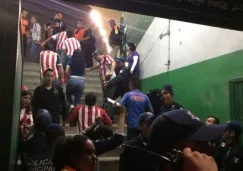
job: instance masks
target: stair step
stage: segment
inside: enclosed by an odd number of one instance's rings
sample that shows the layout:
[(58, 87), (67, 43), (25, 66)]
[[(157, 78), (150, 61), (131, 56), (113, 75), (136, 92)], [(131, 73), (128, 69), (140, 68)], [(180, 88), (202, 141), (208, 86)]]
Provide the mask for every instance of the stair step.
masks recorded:
[(31, 71), (39, 71), (40, 69), (40, 64), (38, 63), (24, 62), (24, 71), (28, 71), (26, 70)]

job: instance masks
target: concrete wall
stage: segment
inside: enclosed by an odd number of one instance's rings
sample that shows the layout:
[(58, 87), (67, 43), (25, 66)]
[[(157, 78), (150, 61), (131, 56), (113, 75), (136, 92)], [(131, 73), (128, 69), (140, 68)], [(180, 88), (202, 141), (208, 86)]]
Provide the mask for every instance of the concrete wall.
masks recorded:
[[(209, 115), (214, 115), (218, 116), (224, 121), (229, 120), (229, 103), (228, 82), (230, 79), (243, 76), (243, 69), (242, 65), (243, 61), (243, 33), (241, 32), (206, 26), (171, 20), (170, 25), (170, 42), (169, 40), (169, 36), (164, 36), (161, 40), (158, 36), (162, 33), (167, 33), (169, 22), (167, 19), (155, 18), (137, 48), (141, 55), (140, 64), (142, 72), (141, 77), (143, 81), (143, 91), (148, 91), (149, 89), (162, 87), (163, 84), (170, 83), (174, 86), (176, 96), (176, 100), (187, 108), (193, 111), (202, 118), (206, 118)], [(166, 64), (170, 55), (171, 64), (168, 73)]]

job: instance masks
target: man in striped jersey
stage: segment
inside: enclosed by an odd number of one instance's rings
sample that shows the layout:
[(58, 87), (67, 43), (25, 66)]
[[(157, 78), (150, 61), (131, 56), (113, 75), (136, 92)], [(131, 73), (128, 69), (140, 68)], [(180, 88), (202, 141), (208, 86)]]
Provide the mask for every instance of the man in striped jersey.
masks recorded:
[(55, 40), (56, 42), (56, 52), (62, 56), (60, 57), (64, 57), (62, 55), (62, 51), (63, 43), (67, 38), (68, 40), (67, 36), (66, 27), (64, 26), (61, 27), (61, 32), (54, 35), (53, 35), (43, 42), (41, 44), (42, 47), (44, 47), (46, 43), (50, 41), (51, 40)]
[(40, 72), (41, 78), (41, 84), (44, 83), (44, 76), (43, 78), (44, 72), (48, 69), (52, 69), (54, 72), (54, 83), (59, 84), (58, 78), (59, 79), (61, 84), (64, 82), (63, 74), (64, 74), (61, 57), (56, 53), (53, 50), (52, 46), (50, 44), (46, 44), (45, 46), (45, 50), (43, 50), (40, 54), (40, 66), (41, 74)]
[(106, 85), (109, 80), (114, 78), (116, 75), (114, 69), (115, 71), (116, 62), (108, 55), (102, 55), (102, 53), (98, 50), (96, 50), (93, 54), (93, 58), (98, 62), (97, 66), (95, 66), (86, 70), (88, 72), (89, 72), (95, 69), (99, 69), (100, 73), (100, 77), (103, 91), (104, 99), (104, 107), (108, 113), (111, 118), (114, 119), (112, 113), (112, 104), (111, 104), (107, 102), (107, 98), (109, 98), (113, 99), (113, 96), (116, 90), (116, 86), (113, 86), (108, 89), (109, 88), (105, 88)]
[(90, 92), (92, 93), (88, 93), (85, 97), (85, 104), (87, 105), (79, 105), (75, 107), (75, 108), (71, 110), (71, 116), (69, 119), (69, 124), (74, 127), (78, 124), (79, 133), (80, 133), (85, 130), (94, 123), (97, 117), (98, 117), (102, 118), (105, 125), (112, 125), (112, 121), (111, 120), (107, 114), (103, 109), (96, 106), (95, 105), (96, 101), (96, 97), (94, 93)]
[(63, 63), (65, 69), (66, 67), (66, 65), (71, 58), (73, 54), (74, 51), (78, 49), (81, 49), (80, 43), (79, 42), (74, 36), (73, 32), (69, 30), (66, 33), (67, 39), (63, 42), (62, 47), (62, 51), (64, 51), (65, 55), (64, 60), (63, 58)]

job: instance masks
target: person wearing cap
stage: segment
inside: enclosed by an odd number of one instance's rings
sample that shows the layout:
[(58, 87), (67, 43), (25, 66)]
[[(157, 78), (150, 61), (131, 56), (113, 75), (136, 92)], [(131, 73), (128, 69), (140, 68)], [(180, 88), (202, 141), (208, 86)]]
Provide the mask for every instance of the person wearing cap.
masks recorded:
[(28, 158), (31, 158), (31, 156), (35, 156), (37, 154), (41, 153), (41, 149), (45, 143), (45, 132), (47, 129), (52, 123), (52, 117), (47, 109), (40, 109), (36, 114), (35, 118), (34, 119), (34, 125), (35, 131), (26, 138), (26, 142), (23, 145), (21, 149), (21, 152), (25, 154), (26, 157), (24, 161), (20, 162), (25, 166), (22, 167), (26, 167), (27, 162)]
[[(183, 166), (180, 163), (185, 161), (181, 159), (188, 155), (181, 152), (183, 151), (187, 153), (186, 151), (190, 150), (195, 151), (198, 155), (202, 155), (199, 153), (205, 153), (205, 159), (208, 158), (206, 155), (211, 155), (212, 149), (208, 142), (219, 138), (222, 136), (226, 128), (226, 125), (207, 125), (203, 122), (197, 117), (189, 111), (179, 109), (170, 111), (158, 116), (152, 125), (150, 129), (149, 136), (149, 148), (152, 153), (156, 156), (161, 159), (158, 166), (163, 168), (162, 169), (172, 170), (176, 169), (182, 170)], [(215, 162), (213, 162), (214, 167), (215, 169)], [(214, 161), (212, 158), (210, 160)]]
[(147, 95), (146, 95), (140, 91), (140, 82), (139, 78), (135, 77), (132, 77), (130, 82), (129, 85), (130, 91), (124, 95), (122, 99), (121, 100), (121, 105), (124, 105), (126, 108), (128, 117), (127, 118), (127, 139), (130, 140), (133, 138), (138, 136), (139, 135), (139, 131), (137, 130), (138, 120), (139, 122), (139, 117), (142, 113), (147, 112), (153, 112), (153, 109), (151, 104), (149, 100)]
[(109, 37), (109, 44), (112, 49), (110, 53), (109, 54), (113, 59), (117, 57), (118, 52), (122, 43), (122, 37), (120, 29), (117, 25), (115, 21), (116, 20), (111, 19), (109, 22), (109, 24), (112, 30), (111, 31)]
[(107, 84), (105, 85), (107, 89), (109, 89), (114, 86), (116, 87), (116, 92), (114, 94), (113, 99), (115, 99), (121, 96), (122, 97), (123, 97), (125, 93), (129, 92), (129, 84), (131, 77), (130, 71), (128, 67), (125, 66), (125, 63), (126, 59), (122, 57), (115, 59), (116, 63), (116, 67), (117, 65), (119, 70), (117, 73), (116, 77), (115, 77), (107, 82)]
[(242, 133), (242, 127), (240, 123), (240, 122), (231, 120), (233, 121), (229, 121), (226, 125), (226, 129), (222, 137), (222, 141), (220, 146), (216, 149), (216, 153), (215, 158), (217, 162), (219, 170), (226, 171), (242, 171), (243, 169), (243, 148), (241, 143), (240, 142), (240, 136)]
[(148, 138), (150, 127), (155, 119), (157, 119), (155, 115), (149, 112), (147, 112), (142, 114), (139, 118), (139, 121), (138, 128), (140, 131), (140, 135), (132, 140), (128, 141), (124, 146), (123, 152), (122, 152), (120, 156), (119, 171), (155, 171), (156, 169), (156, 163), (153, 157), (145, 152), (144, 153), (141, 149), (149, 150), (148, 149)]
[(128, 65), (127, 63), (129, 70), (130, 68), (130, 73), (134, 76), (139, 77), (140, 75), (139, 57), (139, 53), (136, 50), (136, 44), (131, 42), (127, 43), (126, 47), (128, 51), (127, 61)]
[(115, 85), (111, 88), (105, 88), (105, 86), (109, 80), (114, 78), (115, 77), (116, 77), (115, 71), (116, 63), (109, 55), (104, 55), (98, 50), (97, 50), (93, 53), (93, 57), (98, 63), (97, 65), (91, 68), (86, 69), (86, 72), (89, 72), (95, 69), (99, 69), (99, 73), (102, 86), (103, 93), (104, 97), (104, 105), (110, 117), (112, 118), (112, 104), (108, 103), (107, 98), (111, 98), (112, 100), (116, 89)]
[(61, 139), (65, 137), (65, 132), (62, 126), (61, 126), (57, 124), (51, 124), (45, 132), (45, 143), (41, 146), (39, 148), (37, 153), (30, 156), (28, 156), (27, 169), (28, 171), (45, 170), (51, 170), (53, 169), (53, 165), (52, 158), (54, 151), (54, 146), (57, 140)]

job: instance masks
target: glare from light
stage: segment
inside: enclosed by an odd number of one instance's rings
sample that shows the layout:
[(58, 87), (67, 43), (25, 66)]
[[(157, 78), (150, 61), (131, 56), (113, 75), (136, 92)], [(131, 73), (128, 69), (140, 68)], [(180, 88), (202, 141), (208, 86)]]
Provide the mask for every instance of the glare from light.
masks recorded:
[(101, 37), (105, 37), (106, 35), (106, 31), (102, 28), (99, 29)]
[(107, 52), (110, 53), (112, 49), (111, 48), (109, 44), (108, 38), (106, 37), (107, 35), (106, 31), (103, 29), (102, 22), (102, 18), (100, 14), (95, 10), (91, 10), (90, 15), (90, 17), (94, 24), (99, 28), (99, 32), (103, 40), (106, 45)]

